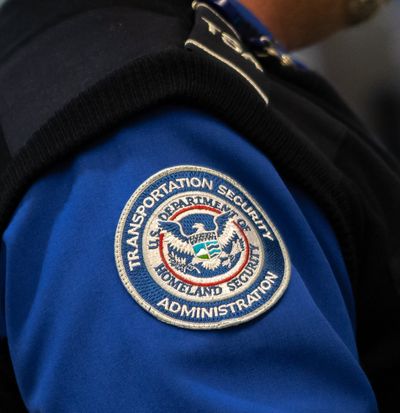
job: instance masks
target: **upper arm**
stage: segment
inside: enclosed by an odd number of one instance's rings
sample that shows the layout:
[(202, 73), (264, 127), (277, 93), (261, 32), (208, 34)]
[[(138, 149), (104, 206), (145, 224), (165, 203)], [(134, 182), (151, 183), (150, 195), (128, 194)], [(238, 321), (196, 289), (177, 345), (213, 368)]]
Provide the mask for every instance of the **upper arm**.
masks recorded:
[[(217, 411), (241, 412), (290, 411), (373, 411), (376, 403), (367, 380), (358, 363), (352, 320), (353, 308), (351, 289), (339, 247), (331, 228), (318, 208), (300, 189), (283, 180), (269, 160), (248, 142), (217, 120), (198, 112), (176, 108), (167, 108), (137, 120), (111, 138), (100, 143), (54, 169), (34, 184), (21, 202), (4, 236), (3, 260), (6, 312), (6, 331), (18, 383), (27, 406), (33, 411), (65, 412), (134, 411), (140, 412)], [(223, 330), (200, 331), (174, 327), (160, 321), (144, 310), (129, 295), (119, 277), (114, 258), (114, 238), (121, 213), (129, 198), (148, 178), (162, 170), (181, 165), (193, 165), (212, 169), (235, 180), (258, 202), (280, 233), (289, 253), (291, 264), (291, 279), (285, 294), (275, 306), (252, 321)]]

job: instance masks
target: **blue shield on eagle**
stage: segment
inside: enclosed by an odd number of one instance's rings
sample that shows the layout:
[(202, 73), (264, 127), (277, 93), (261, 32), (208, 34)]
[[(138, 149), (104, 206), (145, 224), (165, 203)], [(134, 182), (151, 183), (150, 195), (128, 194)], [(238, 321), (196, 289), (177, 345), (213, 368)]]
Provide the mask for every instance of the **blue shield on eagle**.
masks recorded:
[(233, 214), (232, 211), (228, 211), (213, 217), (214, 228), (211, 230), (205, 226), (204, 222), (198, 222), (198, 217), (196, 217), (197, 222), (191, 224), (192, 234), (186, 234), (180, 222), (168, 221), (159, 220), (160, 231), (164, 236), (164, 241), (167, 246), (169, 263), (174, 268), (184, 272), (192, 273), (192, 276), (196, 272), (202, 277), (213, 276), (218, 273), (222, 273), (236, 264), (244, 248), (243, 242), (239, 237), (237, 233), (237, 228), (232, 218)]
[(217, 257), (221, 254), (222, 250), (219, 244), (216, 232), (214, 231), (207, 231), (209, 232), (197, 233), (189, 237), (190, 242), (193, 248), (195, 255), (198, 259), (205, 260), (209, 260), (213, 259)]

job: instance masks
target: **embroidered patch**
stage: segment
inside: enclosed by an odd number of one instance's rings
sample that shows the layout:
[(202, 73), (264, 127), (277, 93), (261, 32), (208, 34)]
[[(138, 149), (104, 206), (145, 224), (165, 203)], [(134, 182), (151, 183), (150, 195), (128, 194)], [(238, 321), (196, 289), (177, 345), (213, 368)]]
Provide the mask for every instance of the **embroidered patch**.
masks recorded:
[(273, 306), (282, 296), (288, 284), (290, 276), (290, 262), (286, 248), (277, 230), (261, 207), (236, 181), (218, 171), (196, 166), (179, 166), (161, 171), (150, 178), (139, 187), (128, 201), (120, 217), (115, 240), (115, 258), (121, 280), (130, 294), (143, 308), (162, 321), (181, 327), (195, 329), (217, 329), (236, 325), (253, 319)]

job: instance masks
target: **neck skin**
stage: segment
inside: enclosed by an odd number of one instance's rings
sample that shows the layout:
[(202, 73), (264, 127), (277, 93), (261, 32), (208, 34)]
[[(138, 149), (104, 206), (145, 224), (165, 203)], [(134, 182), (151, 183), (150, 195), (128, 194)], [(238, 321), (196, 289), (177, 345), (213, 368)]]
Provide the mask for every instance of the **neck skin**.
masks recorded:
[(278, 40), (289, 50), (298, 49), (314, 43), (326, 37), (347, 25), (347, 10), (348, 0), (241, 0), (241, 3), (256, 15), (271, 31)]

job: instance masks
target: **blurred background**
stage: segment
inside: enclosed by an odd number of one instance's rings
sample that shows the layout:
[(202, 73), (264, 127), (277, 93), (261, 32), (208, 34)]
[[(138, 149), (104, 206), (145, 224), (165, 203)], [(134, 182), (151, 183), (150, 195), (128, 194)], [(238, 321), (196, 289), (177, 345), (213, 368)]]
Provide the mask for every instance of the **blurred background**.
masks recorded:
[[(318, 45), (298, 53), (298, 58), (307, 65), (324, 75), (335, 87), (353, 109), (363, 120), (378, 139), (384, 142), (389, 149), (400, 158), (400, 0), (394, 0), (377, 16), (369, 22), (337, 35)], [(6, 0), (0, 0), (0, 5)]]
[(385, 7), (382, 13), (369, 22), (337, 35), (318, 45), (299, 53), (299, 58), (310, 67), (317, 70), (330, 80), (345, 100), (370, 128), (378, 139), (382, 140), (400, 159), (400, 1), (394, 1)]

